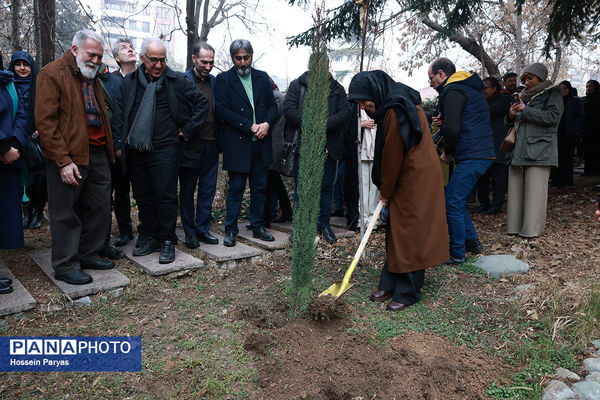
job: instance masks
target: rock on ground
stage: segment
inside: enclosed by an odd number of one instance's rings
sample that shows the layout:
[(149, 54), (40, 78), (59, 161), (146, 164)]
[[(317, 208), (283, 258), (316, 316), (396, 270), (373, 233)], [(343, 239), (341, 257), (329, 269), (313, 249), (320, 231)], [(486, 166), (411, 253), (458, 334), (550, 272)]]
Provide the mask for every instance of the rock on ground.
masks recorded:
[(492, 255), (488, 256), (485, 256), (473, 263), (488, 272), (493, 278), (502, 278), (503, 276), (507, 276), (515, 274), (522, 275), (528, 272), (530, 267), (527, 263), (517, 259), (511, 255)]
[(571, 382), (577, 382), (581, 380), (581, 377), (575, 373), (567, 369), (560, 367), (556, 370), (554, 377), (555, 375), (555, 378), (563, 380), (567, 380)]
[(89, 296), (84, 296), (86, 297), (82, 297), (73, 301), (73, 304), (77, 306), (91, 306), (92, 302)]
[(586, 369), (590, 372), (600, 372), (600, 360), (597, 358), (588, 358), (583, 361), (583, 364)]
[(573, 385), (573, 389), (581, 396), (582, 400), (596, 400), (600, 399), (600, 383), (593, 381), (581, 381), (583, 382), (578, 382)]
[(574, 400), (578, 399), (577, 394), (567, 385), (563, 382), (558, 380), (552, 380), (546, 388), (543, 395), (542, 400)]

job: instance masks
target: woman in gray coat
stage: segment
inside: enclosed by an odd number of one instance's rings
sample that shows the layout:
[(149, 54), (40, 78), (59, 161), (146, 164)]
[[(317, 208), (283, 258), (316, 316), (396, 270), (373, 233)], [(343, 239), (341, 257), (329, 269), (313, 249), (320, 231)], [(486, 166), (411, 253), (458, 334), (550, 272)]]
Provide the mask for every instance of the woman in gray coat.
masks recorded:
[(540, 63), (534, 63), (525, 68), (521, 76), (521, 81), (526, 87), (512, 105), (506, 119), (508, 126), (517, 125), (516, 142), (512, 151), (507, 154), (509, 166), (508, 197), (508, 213), (507, 230), (509, 234), (516, 234), (529, 238), (538, 236), (545, 230), (548, 184), (551, 167), (558, 165), (557, 130), (563, 111), (562, 91), (560, 85), (555, 86), (547, 79), (548, 69)]

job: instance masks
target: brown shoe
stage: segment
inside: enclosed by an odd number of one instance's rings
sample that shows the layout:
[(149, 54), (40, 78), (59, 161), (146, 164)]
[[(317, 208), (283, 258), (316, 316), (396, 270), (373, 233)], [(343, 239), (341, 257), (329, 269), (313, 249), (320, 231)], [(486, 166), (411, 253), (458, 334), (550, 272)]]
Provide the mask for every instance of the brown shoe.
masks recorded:
[(396, 302), (392, 300), (387, 306), (386, 308), (388, 311), (397, 312), (405, 310), (408, 306), (404, 304)]
[(390, 294), (382, 290), (378, 289), (371, 294), (369, 298), (371, 301), (378, 302), (382, 302), (390, 298)]

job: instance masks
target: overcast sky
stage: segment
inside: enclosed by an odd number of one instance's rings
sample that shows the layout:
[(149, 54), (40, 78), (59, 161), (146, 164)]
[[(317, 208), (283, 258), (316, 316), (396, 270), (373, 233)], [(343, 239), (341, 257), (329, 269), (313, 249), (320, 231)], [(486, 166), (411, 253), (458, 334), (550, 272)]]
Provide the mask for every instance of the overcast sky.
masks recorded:
[[(216, 59), (216, 65), (227, 69), (231, 65), (225, 56), (232, 39), (241, 38), (248, 38), (251, 42), (255, 51), (254, 66), (267, 72), (277, 80), (282, 88), (286, 88), (290, 81), (302, 74), (307, 68), (309, 48), (305, 46), (289, 48), (285, 38), (302, 32), (309, 28), (312, 24), (311, 10), (289, 5), (286, 0), (259, 0), (259, 13), (263, 16), (262, 20), (263, 24), (254, 28), (253, 32), (249, 32), (241, 22), (234, 20), (229, 24), (222, 24), (211, 30), (208, 41), (219, 52), (224, 52)], [(388, 54), (387, 71), (394, 78), (419, 90), (428, 86), (426, 67), (413, 72), (412, 77), (397, 68), (394, 59), (396, 55), (393, 36), (388, 42), (389, 46), (384, 52)], [(175, 54), (169, 55), (182, 65), (186, 64), (186, 51), (187, 41), (183, 32), (177, 31), (173, 37), (176, 47)], [(346, 62), (332, 64), (332, 70), (358, 69), (359, 60), (351, 60)], [(82, 0), (83, 5), (90, 8), (95, 18), (99, 19), (101, 12), (99, 7), (100, 2), (96, 0)], [(179, 0), (179, 6), (182, 11), (182, 24), (185, 24), (185, 0)], [(341, 4), (344, 0), (327, 0), (327, 7), (331, 8)], [(350, 76), (342, 83), (347, 86)], [(216, 68), (212, 71), (216, 74), (220, 72)]]

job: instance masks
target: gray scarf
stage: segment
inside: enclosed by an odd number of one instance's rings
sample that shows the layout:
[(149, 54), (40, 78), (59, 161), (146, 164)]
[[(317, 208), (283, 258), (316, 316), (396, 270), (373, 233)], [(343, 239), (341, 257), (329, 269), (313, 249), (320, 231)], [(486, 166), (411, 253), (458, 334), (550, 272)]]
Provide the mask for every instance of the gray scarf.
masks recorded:
[(156, 102), (156, 93), (161, 90), (164, 82), (164, 72), (158, 80), (148, 83), (143, 66), (141, 65), (138, 72), (138, 78), (139, 82), (145, 89), (145, 91), (138, 110), (126, 140), (127, 145), (139, 151), (153, 151), (152, 142)]
[(524, 89), (520, 94), (521, 99), (526, 103), (530, 101), (534, 96), (542, 91), (547, 88), (552, 86), (553, 85), (551, 81), (547, 80), (546, 80), (529, 89)]

